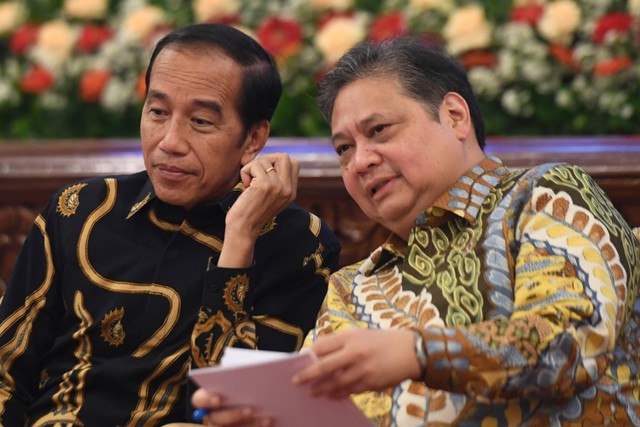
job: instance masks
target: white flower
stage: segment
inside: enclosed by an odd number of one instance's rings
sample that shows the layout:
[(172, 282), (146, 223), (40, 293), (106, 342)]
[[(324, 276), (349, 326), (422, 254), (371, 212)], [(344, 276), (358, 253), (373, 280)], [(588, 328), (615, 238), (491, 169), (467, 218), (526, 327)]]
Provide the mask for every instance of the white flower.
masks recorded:
[(63, 7), (64, 12), (71, 17), (82, 19), (99, 19), (104, 17), (108, 9), (108, 0), (65, 0)]
[(574, 103), (573, 98), (570, 91), (566, 89), (560, 89), (556, 94), (555, 99), (555, 103), (561, 108), (567, 109), (573, 107)]
[(449, 18), (443, 29), (443, 35), (447, 41), (447, 45), (451, 53), (455, 55), (469, 50), (485, 48), (490, 45), (492, 28), (485, 18), (484, 9), (478, 5), (469, 5), (461, 8), (453, 12)]
[(494, 71), (486, 67), (475, 67), (468, 71), (468, 78), (475, 92), (479, 96), (486, 96), (492, 98), (496, 97), (502, 91), (502, 85), (499, 78), (496, 78)]
[(11, 82), (5, 79), (0, 79), (0, 103), (14, 105), (19, 101), (19, 95), (14, 86)]
[(166, 22), (166, 14), (162, 9), (156, 6), (149, 5), (140, 7), (130, 12), (125, 18), (122, 24), (122, 31), (134, 39), (139, 41), (143, 40), (153, 32), (157, 27)]
[(135, 80), (131, 80), (129, 81), (114, 77), (109, 80), (101, 95), (100, 104), (107, 110), (117, 112), (124, 110), (129, 103), (135, 98)]
[(315, 45), (322, 54), (327, 64), (334, 64), (346, 51), (365, 38), (366, 34), (364, 22), (363, 18), (357, 17), (337, 17), (332, 19), (327, 23), (323, 27), (317, 34), (315, 40)]
[(20, 26), (25, 21), (27, 14), (26, 7), (21, 3), (17, 1), (10, 1), (6, 2), (0, 3), (0, 35), (7, 34)]
[(538, 22), (538, 29), (543, 37), (549, 41), (561, 43), (568, 43), (578, 27), (580, 23), (581, 13), (579, 6), (574, 2), (570, 0), (558, 0), (548, 4), (545, 8), (542, 16)]
[(240, 8), (240, 2), (237, 0), (192, 0), (192, 6), (196, 22), (204, 22), (225, 15), (233, 15), (237, 13)]
[(41, 28), (38, 34), (37, 42), (31, 53), (34, 58), (40, 63), (53, 71), (60, 68), (71, 56), (77, 36), (77, 31), (66, 22), (61, 20), (46, 22)]

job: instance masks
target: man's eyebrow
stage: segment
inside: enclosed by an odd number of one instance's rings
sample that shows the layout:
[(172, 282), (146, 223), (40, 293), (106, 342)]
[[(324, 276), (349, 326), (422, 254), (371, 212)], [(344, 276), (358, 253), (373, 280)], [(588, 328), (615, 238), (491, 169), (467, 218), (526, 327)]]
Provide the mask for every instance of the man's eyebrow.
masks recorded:
[(151, 89), (153, 90), (149, 90), (147, 94), (147, 99), (154, 99), (161, 100), (165, 100), (167, 99), (167, 95), (162, 92), (155, 90)]
[[(191, 102), (197, 107), (207, 109), (219, 116), (223, 114), (221, 105), (218, 102), (214, 101), (199, 99), (195, 99)], [(168, 101), (168, 95), (163, 92), (156, 90), (150, 90), (147, 95), (147, 99), (153, 99), (161, 101)]]
[[(372, 114), (360, 120), (357, 124), (359, 128), (365, 128), (369, 126), (374, 122), (383, 118), (383, 115), (378, 113), (372, 113)], [(336, 140), (344, 137), (343, 132), (338, 132), (332, 135), (332, 144), (335, 144)]]
[(223, 113), (221, 105), (217, 102), (208, 100), (196, 99), (192, 101), (194, 102), (192, 103), (199, 107), (210, 110), (214, 113), (219, 116), (223, 116)]

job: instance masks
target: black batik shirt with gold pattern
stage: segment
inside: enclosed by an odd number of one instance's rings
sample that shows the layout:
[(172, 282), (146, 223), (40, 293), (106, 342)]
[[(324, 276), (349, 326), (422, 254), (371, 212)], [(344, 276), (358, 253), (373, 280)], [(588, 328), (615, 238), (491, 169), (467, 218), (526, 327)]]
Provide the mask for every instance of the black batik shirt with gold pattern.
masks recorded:
[(325, 295), (328, 276), (337, 266), (340, 248), (338, 240), (318, 217), (292, 205), (268, 223), (256, 243), (253, 267), (245, 269), (216, 268), (224, 237), (225, 214), (242, 191), (242, 184), (217, 203), (188, 211), (159, 201), (145, 172), (131, 175), (92, 179), (73, 184), (59, 192), (36, 220), (18, 260), (0, 310), (0, 425), (9, 426), (41, 426), (153, 426), (188, 419), (187, 373), (190, 367), (216, 364), (227, 345), (283, 351), (298, 350), (307, 331), (312, 328)]

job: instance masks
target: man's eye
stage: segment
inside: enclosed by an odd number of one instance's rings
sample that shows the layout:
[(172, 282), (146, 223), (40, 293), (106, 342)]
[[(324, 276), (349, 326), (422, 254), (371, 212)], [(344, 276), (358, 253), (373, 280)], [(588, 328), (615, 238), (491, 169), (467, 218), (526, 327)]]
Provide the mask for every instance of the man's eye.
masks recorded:
[(349, 145), (344, 144), (335, 147), (335, 150), (338, 155), (341, 155), (347, 151), (350, 147)]
[(197, 125), (204, 126), (202, 125), (207, 125), (211, 124), (211, 122), (207, 120), (200, 118), (193, 118), (192, 121)]
[(380, 124), (382, 125), (377, 125), (372, 128), (371, 131), (372, 135), (375, 135), (383, 131), (387, 126), (388, 125)]

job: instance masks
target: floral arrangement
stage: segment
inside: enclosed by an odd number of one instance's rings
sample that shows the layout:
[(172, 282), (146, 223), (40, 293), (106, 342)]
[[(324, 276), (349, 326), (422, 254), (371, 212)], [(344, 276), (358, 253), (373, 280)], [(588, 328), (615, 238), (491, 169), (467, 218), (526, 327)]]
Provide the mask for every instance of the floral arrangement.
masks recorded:
[(272, 136), (324, 136), (330, 131), (314, 105), (316, 82), (346, 50), (363, 39), (379, 40), (400, 34), (414, 34), (445, 45), (468, 71), (470, 81), (482, 105), (489, 135), (538, 135), (637, 134), (640, 115), (640, 0), (489, 0), (483, 1), (461, 0), (135, 0), (0, 0), (0, 139), (137, 137), (140, 110), (144, 96), (144, 72), (151, 50), (158, 39), (176, 27), (196, 22), (220, 22), (233, 25), (253, 36), (277, 59), (286, 89), (272, 124)]

